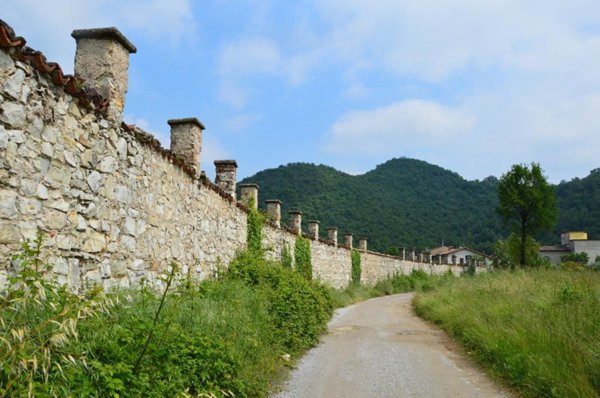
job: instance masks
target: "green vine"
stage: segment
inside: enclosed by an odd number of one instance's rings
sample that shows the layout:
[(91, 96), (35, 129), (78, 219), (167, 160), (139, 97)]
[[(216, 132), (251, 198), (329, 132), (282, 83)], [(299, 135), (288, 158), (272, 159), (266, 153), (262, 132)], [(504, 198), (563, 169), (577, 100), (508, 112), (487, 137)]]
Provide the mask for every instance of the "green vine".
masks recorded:
[(281, 261), (282, 265), (286, 268), (291, 268), (292, 266), (292, 258), (288, 244), (284, 244), (282, 249), (281, 256)]
[(310, 241), (303, 237), (299, 236), (296, 240), (295, 245), (295, 259), (296, 271), (302, 275), (305, 279), (310, 280), (312, 279), (312, 267), (310, 247)]
[(361, 259), (360, 252), (357, 250), (352, 250), (351, 257), (351, 273), (352, 283), (356, 285), (360, 285), (361, 277)]
[(263, 251), (262, 244), (262, 233), (264, 221), (264, 215), (254, 208), (254, 198), (250, 198), (248, 205), (249, 209), (247, 220), (247, 245), (248, 249), (251, 253), (261, 255)]

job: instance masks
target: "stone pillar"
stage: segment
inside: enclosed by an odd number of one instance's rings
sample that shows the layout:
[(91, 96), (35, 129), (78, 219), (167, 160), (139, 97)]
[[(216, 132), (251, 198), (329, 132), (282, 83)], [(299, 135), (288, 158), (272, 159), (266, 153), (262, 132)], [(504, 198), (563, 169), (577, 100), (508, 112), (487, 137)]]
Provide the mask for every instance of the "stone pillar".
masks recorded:
[(171, 128), (171, 143), (170, 148), (174, 155), (183, 159), (186, 165), (196, 171), (196, 175), (199, 177), (202, 142), (202, 132), (205, 128), (197, 118), (186, 118), (182, 119), (172, 119), (167, 122)]
[(246, 206), (250, 207), (250, 203), (252, 200), (252, 208), (257, 211), (258, 207), (258, 196), (259, 186), (256, 184), (240, 184), (241, 194), (241, 202)]
[(334, 227), (329, 227), (328, 229), (327, 227), (328, 233), (328, 240), (332, 243), (333, 243), (336, 248), (338, 245), (338, 228)]
[(129, 54), (137, 51), (136, 47), (117, 29), (113, 27), (107, 28), (74, 30), (71, 35), (76, 41), (76, 50), (74, 70), (76, 76), (85, 80), (84, 88), (88, 90), (94, 90), (109, 101), (108, 118), (120, 124), (123, 119), (123, 113), (128, 83)]
[(296, 235), (301, 236), (302, 232), (301, 226), (302, 218), (302, 211), (293, 210), (288, 212), (290, 220), (290, 228), (292, 232)]
[(281, 209), (282, 201), (278, 200), (266, 200), (267, 211), (267, 215), (270, 220), (279, 228), (281, 227)]
[(368, 239), (366, 237), (362, 237), (360, 238), (359, 239), (359, 250), (362, 252), (366, 253), (367, 251), (367, 243)]
[(401, 246), (399, 256), (402, 261), (405, 261), (406, 259), (406, 250), (403, 246), (402, 248)]
[(318, 240), (319, 238), (319, 230), (320, 222), (316, 220), (312, 220), (308, 221), (308, 231), (309, 237), (313, 240)]
[(353, 248), (353, 235), (351, 234), (344, 234), (344, 242), (345, 246), (346, 246), (351, 249)]
[(216, 170), (215, 184), (228, 195), (231, 196), (235, 201), (236, 195), (236, 184), (237, 164), (235, 160), (218, 160), (214, 162)]

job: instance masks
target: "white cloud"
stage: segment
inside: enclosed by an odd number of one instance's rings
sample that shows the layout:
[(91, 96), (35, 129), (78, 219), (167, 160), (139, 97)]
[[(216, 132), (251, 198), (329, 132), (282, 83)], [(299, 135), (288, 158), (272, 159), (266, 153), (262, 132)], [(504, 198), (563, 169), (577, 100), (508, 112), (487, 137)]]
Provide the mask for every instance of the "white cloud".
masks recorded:
[(347, 113), (339, 118), (333, 125), (328, 133), (327, 148), (333, 152), (348, 152), (348, 156), (359, 156), (367, 154), (386, 155), (395, 155), (402, 149), (408, 147), (429, 146), (437, 146), (469, 133), (475, 121), (473, 115), (463, 109), (447, 107), (434, 102), (421, 100), (409, 100), (394, 103), (378, 109), (354, 111)]

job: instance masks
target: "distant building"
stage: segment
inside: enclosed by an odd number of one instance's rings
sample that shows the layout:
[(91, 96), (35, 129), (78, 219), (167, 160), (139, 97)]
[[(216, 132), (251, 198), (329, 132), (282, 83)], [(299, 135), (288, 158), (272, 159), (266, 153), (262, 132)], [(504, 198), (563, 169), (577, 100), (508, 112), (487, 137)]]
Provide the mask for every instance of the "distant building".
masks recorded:
[(559, 264), (562, 255), (572, 253), (576, 254), (584, 252), (587, 253), (590, 263), (594, 262), (597, 256), (600, 256), (600, 240), (588, 240), (588, 236), (586, 232), (578, 231), (572, 231), (561, 234), (561, 245), (557, 246), (540, 246), (540, 257), (549, 259), (553, 264)]
[(471, 260), (478, 260), (481, 262), (477, 265), (490, 265), (492, 262), (491, 257), (479, 251), (465, 247), (443, 246), (423, 252), (430, 257), (432, 263), (446, 264), (467, 265), (469, 264)]

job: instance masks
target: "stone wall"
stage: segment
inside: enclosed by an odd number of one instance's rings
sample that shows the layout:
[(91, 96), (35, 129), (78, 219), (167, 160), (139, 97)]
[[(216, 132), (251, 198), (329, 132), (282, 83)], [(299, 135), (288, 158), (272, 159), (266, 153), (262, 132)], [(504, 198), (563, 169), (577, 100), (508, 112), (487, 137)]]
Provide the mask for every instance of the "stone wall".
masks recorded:
[(201, 183), (176, 164), (170, 152), (157, 147), (156, 141), (139, 129), (130, 129), (79, 105), (78, 101), (28, 64), (16, 60), (4, 51), (0, 51), (0, 259), (0, 279), (5, 279), (10, 255), (18, 249), (22, 240), (35, 238), (38, 229), (47, 234), (46, 249), (58, 280), (79, 289), (91, 283), (99, 283), (106, 287), (125, 286), (145, 278), (151, 281), (174, 261), (182, 265), (183, 271), (199, 278), (210, 276), (220, 264), (227, 264), (246, 241), (246, 213), (233, 202), (227, 200), (207, 183)]

